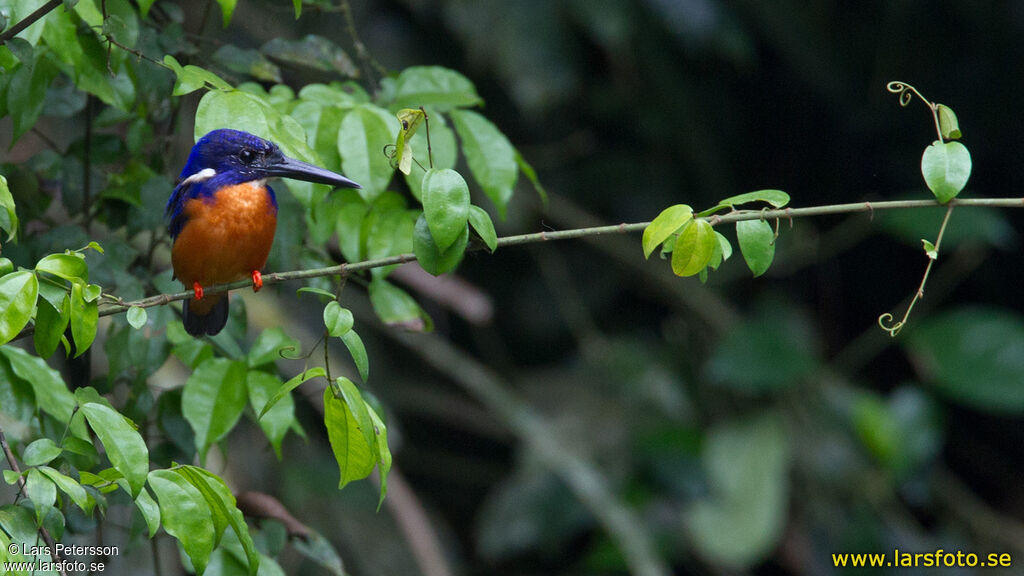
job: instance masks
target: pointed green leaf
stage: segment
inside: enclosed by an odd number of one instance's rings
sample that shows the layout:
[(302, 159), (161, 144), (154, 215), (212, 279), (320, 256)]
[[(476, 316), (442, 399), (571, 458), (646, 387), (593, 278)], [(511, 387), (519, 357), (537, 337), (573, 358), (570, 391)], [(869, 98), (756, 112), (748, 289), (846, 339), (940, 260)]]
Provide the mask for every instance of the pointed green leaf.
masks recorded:
[(35, 268), (37, 272), (46, 272), (67, 280), (74, 282), (88, 282), (88, 267), (82, 254), (76, 252), (72, 253), (51, 254), (45, 257), (38, 262)]
[(469, 222), (474, 230), (492, 253), (497, 249), (497, 236), (493, 222), (488, 213), (484, 209), (474, 205), (470, 205), (469, 210)]
[(500, 217), (504, 218), (508, 204), (518, 177), (518, 166), (515, 159), (515, 150), (507, 138), (497, 127), (484, 117), (477, 113), (469, 110), (452, 110), (451, 117), (462, 143), (462, 150), (474, 178), (497, 208)]
[(342, 342), (346, 345), (361, 377), (364, 383), (368, 380), (369, 372), (369, 362), (364, 343), (355, 330), (350, 330), (341, 337)]
[(153, 538), (160, 526), (160, 513), (159, 506), (147, 490), (142, 490), (134, 501), (147, 525), (149, 538)]
[(762, 220), (737, 221), (736, 227), (739, 246), (744, 258), (754, 277), (762, 275), (770, 266), (774, 256), (774, 234), (769, 223)]
[(56, 502), (56, 485), (36, 468), (28, 470), (26, 479), (25, 494), (32, 502), (36, 513), (36, 520), (37, 526), (42, 525), (43, 520)]
[(91, 301), (88, 299), (90, 295), (87, 286), (77, 282), (72, 284), (71, 301), (71, 313), (70, 324), (76, 352), (75, 357), (81, 356), (90, 347), (96, 336), (98, 320), (98, 304), (95, 298)]
[(48, 466), (39, 466), (38, 470), (47, 477), (62, 491), (67, 494), (76, 505), (85, 512), (89, 513), (93, 505), (86, 491), (78, 482), (71, 478)]
[(237, 507), (235, 498), (231, 491), (221, 478), (206, 470), (195, 466), (181, 466), (175, 470), (197, 488), (208, 505), (215, 523), (215, 545), (219, 544), (224, 527), (217, 528), (219, 522), (223, 522), (227, 525), (231, 526), (243, 548), (248, 564), (248, 572), (250, 576), (256, 576), (260, 563), (260, 558), (250, 534), (242, 513)]
[(195, 442), (201, 461), (205, 461), (205, 456), (210, 446), (224, 438), (236, 424), (244, 409), (247, 395), (245, 382), (246, 372), (246, 363), (220, 358), (213, 358), (205, 361), (196, 368), (185, 384), (182, 399), (182, 413), (195, 432)]
[(349, 406), (341, 398), (335, 398), (332, 387), (326, 387), (324, 393), (324, 421), (331, 447), (338, 465), (340, 474), (339, 490), (352, 481), (365, 478), (371, 473), (375, 465), (371, 446), (366, 440), (359, 428), (357, 420)]
[(159, 503), (162, 524), (166, 531), (180, 541), (198, 575), (203, 573), (213, 550), (215, 537), (213, 520), (210, 508), (200, 491), (181, 475), (171, 470), (154, 470), (148, 476), (149, 484)]
[(54, 353), (62, 337), (70, 319), (70, 296), (63, 296), (63, 304), (60, 310), (56, 310), (46, 298), (38, 300), (35, 322), (35, 328), (33, 336), (36, 353), (43, 358), (47, 358)]
[(391, 327), (396, 327), (415, 332), (431, 331), (433, 327), (432, 320), (413, 298), (403, 290), (385, 280), (375, 279), (370, 283), (369, 294), (374, 310), (383, 323)]
[(717, 240), (714, 235), (714, 230), (706, 220), (691, 220), (680, 233), (673, 249), (671, 264), (674, 273), (679, 276), (691, 276), (700, 273), (710, 262)]
[(238, 0), (216, 0), (222, 9), (223, 17), (223, 27), (226, 28), (230, 22)]
[(424, 174), (421, 195), (424, 211), (424, 215), (437, 248), (442, 252), (448, 248), (463, 234), (469, 217), (470, 197), (468, 185), (459, 173), (450, 169), (431, 169)]
[(25, 271), (20, 271), (4, 275), (0, 279), (0, 344), (6, 343), (15, 337), (29, 321), (35, 308), (38, 291), (38, 280), (33, 272)]
[(147, 446), (138, 432), (135, 424), (123, 415), (104, 404), (90, 402), (81, 405), (80, 408), (93, 431), (103, 444), (108, 458), (115, 469), (122, 474), (129, 484), (133, 498), (137, 496), (145, 483), (149, 468), (149, 455)]
[(3, 210), (0, 214), (0, 228), (8, 233), (7, 242), (13, 241), (17, 236), (19, 222), (16, 211), (16, 207), (6, 179), (3, 175), (0, 175), (0, 206)]
[(693, 214), (691, 206), (683, 204), (678, 204), (665, 209), (643, 230), (642, 242), (645, 258), (649, 258), (653, 251), (692, 219)]
[(926, 183), (937, 199), (944, 204), (958, 195), (962, 191), (970, 177), (972, 165), (970, 154), (966, 147), (958, 142), (945, 142), (935, 141), (924, 151), (921, 162), (921, 170)]
[(390, 471), (392, 464), (392, 455), (389, 448), (387, 438), (387, 428), (381, 419), (370, 405), (366, 405), (371, 418), (376, 444), (376, 448), (377, 466), (379, 474), (380, 484), (380, 494), (378, 502), (378, 511), (387, 493), (387, 477)]
[(315, 367), (301, 373), (290, 379), (276, 390), (265, 403), (259, 412), (258, 418), (261, 419), (279, 402), (286, 396), (288, 396), (292, 390), (308, 380), (319, 377), (325, 377), (326, 373), (322, 367)]
[(956, 140), (962, 137), (958, 122), (957, 116), (951, 108), (942, 104), (937, 104), (937, 112), (939, 120), (940, 131), (944, 139), (951, 140)]

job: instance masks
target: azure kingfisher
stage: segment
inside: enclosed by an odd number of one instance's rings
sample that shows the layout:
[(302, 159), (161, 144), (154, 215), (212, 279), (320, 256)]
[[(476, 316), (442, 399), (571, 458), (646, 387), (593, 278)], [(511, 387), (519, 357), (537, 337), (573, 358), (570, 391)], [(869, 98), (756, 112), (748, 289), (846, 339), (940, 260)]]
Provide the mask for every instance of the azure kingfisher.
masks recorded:
[(360, 188), (359, 184), (337, 173), (284, 156), (277, 144), (246, 132), (227, 129), (210, 131), (195, 144), (166, 207), (172, 245), (172, 263), (175, 276), (187, 287), (195, 290), (195, 298), (184, 302), (183, 323), (187, 332), (194, 336), (217, 334), (224, 328), (228, 315), (228, 294), (203, 296), (203, 286), (236, 281), (252, 275), (254, 292), (262, 287), (261, 270), (267, 260), (275, 233), (278, 208), (274, 192), (265, 182), (272, 177), (284, 177), (341, 187)]

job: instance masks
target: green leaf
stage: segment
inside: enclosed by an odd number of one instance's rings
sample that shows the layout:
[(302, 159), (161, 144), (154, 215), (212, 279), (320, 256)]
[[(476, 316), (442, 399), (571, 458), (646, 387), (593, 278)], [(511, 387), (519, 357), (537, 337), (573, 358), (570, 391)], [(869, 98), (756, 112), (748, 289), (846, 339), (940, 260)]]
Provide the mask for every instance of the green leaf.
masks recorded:
[(513, 193), (513, 189), (518, 177), (518, 168), (515, 158), (515, 150), (507, 138), (497, 127), (484, 117), (477, 113), (469, 110), (452, 110), (451, 117), (461, 141), (463, 153), (474, 178), (496, 206), (501, 218), (505, 217), (507, 205)]
[(176, 73), (176, 80), (173, 95), (178, 96), (187, 94), (205, 87), (210, 87), (220, 90), (232, 90), (232, 86), (215, 74), (197, 66), (191, 65), (181, 66), (173, 56), (165, 55), (163, 62)]
[[(35, 49), (33, 57), (25, 55), (20, 65), (11, 76), (7, 91), (7, 110), (13, 121), (13, 131), (12, 144), (16, 142), (35, 124), (43, 110), (46, 92), (59, 70), (46, 54), (46, 49), (40, 46)], [(7, 42), (13, 53), (16, 46), (25, 41), (20, 38), (14, 38)], [(43, 29), (41, 23), (32, 25)]]
[(1024, 366), (1020, 361), (1019, 351), (1024, 349), (1024, 317), (1008, 309), (980, 307), (962, 307), (952, 311), (928, 317), (912, 328), (907, 339), (907, 347), (922, 379), (931, 384), (944, 396), (957, 403), (991, 413), (1024, 414)]
[(691, 276), (699, 273), (710, 263), (717, 241), (712, 226), (705, 220), (690, 220), (679, 234), (673, 250), (671, 262), (673, 272), (679, 276)]
[(287, 351), (298, 355), (301, 351), (301, 344), (298, 340), (290, 336), (277, 326), (262, 331), (250, 349), (247, 358), (249, 367), (254, 368), (266, 365), (271, 365), (281, 358), (281, 353)]
[(403, 290), (383, 279), (376, 279), (370, 282), (369, 291), (371, 303), (376, 313), (383, 323), (391, 327), (396, 327), (415, 332), (428, 332), (432, 330), (433, 326), (432, 320), (413, 298)]
[(468, 221), (492, 254), (497, 248), (498, 240), (494, 225), (488, 213), (484, 209), (474, 205), (470, 205)]
[(27, 471), (26, 484), (24, 488), (25, 494), (33, 503), (36, 514), (36, 522), (37, 526), (42, 525), (44, 519), (56, 501), (56, 485), (48, 478), (37, 469), (34, 468)]
[[(267, 411), (261, 414), (258, 423), (274, 449), (278, 459), (282, 459), (281, 445), (288, 430), (296, 423), (294, 412), (294, 402), (289, 393), (285, 394)], [(250, 406), (257, 414), (263, 409), (274, 394), (284, 386), (278, 377), (264, 372), (252, 370), (247, 373), (246, 381)]]
[(330, 336), (335, 337), (340, 337), (350, 330), (354, 324), (354, 320), (351, 311), (343, 307), (336, 301), (332, 301), (325, 306), (323, 313), (324, 322)]
[(777, 545), (783, 534), (788, 500), (788, 470), (790, 449), (785, 427), (777, 416), (767, 416), (751, 421), (720, 424), (711, 430), (704, 444), (702, 461), (712, 492), (710, 497), (699, 500), (688, 511), (684, 517), (688, 535), (700, 555), (714, 565), (740, 571), (748, 569), (765, 559)]
[(33, 272), (25, 271), (21, 271), (3, 275), (0, 279), (0, 344), (6, 343), (14, 338), (25, 326), (31, 317), (35, 307), (38, 290), (38, 280)]
[(337, 213), (336, 221), (332, 223), (337, 234), (339, 247), (343, 255), (348, 262), (358, 262), (364, 258), (361, 242), (361, 228), (365, 217), (369, 211), (369, 207), (364, 201), (359, 193), (353, 189), (345, 189), (334, 192), (341, 203), (341, 207)]
[(369, 412), (369, 408), (355, 384), (346, 377), (337, 377), (336, 383), (344, 401), (367, 445), (371, 450), (375, 460), (377, 459), (376, 450), (376, 437), (373, 430), (373, 424)]
[(717, 206), (709, 210), (701, 212), (700, 215), (703, 216), (714, 212), (722, 208), (731, 207), (754, 202), (763, 202), (768, 204), (775, 208), (781, 208), (787, 205), (790, 201), (790, 196), (786, 193), (780, 190), (772, 189), (764, 189), (733, 196), (719, 201)]
[(421, 267), (427, 272), (436, 276), (455, 269), (463, 258), (469, 239), (469, 231), (468, 226), (464, 226), (461, 236), (447, 249), (443, 251), (439, 250), (429, 229), (425, 216), (421, 214), (414, 229), (413, 244), (413, 251)]
[(545, 189), (540, 182), (535, 170), (532, 165), (527, 162), (518, 149), (515, 149), (515, 158), (518, 166), (521, 171), (533, 185), (541, 200), (543, 206), (546, 211), (548, 204), (548, 195)]
[(715, 234), (721, 249), (722, 255), (722, 261), (727, 261), (731, 256), (733, 252), (732, 246), (728, 239), (722, 234), (716, 231)]
[(248, 573), (252, 576), (256, 576), (260, 562), (260, 558), (252, 539), (242, 513), (237, 507), (235, 498), (228, 487), (221, 478), (204, 469), (193, 466), (181, 466), (175, 470), (188, 480), (201, 493), (209, 508), (215, 525), (215, 545), (219, 544), (224, 527), (219, 524), (223, 522), (230, 525), (238, 538), (245, 553), (248, 563)]
[[(315, 35), (306, 35), (300, 40), (289, 40), (279, 37), (271, 39), (259, 49), (271, 59), (285, 63), (291, 66), (317, 70), (339, 74), (345, 77), (353, 78), (359, 76), (359, 71), (353, 61), (343, 49), (329, 39)], [(294, 0), (297, 10), (301, 5), (301, 0)], [(338, 103), (335, 99), (331, 104)]]
[(431, 169), (424, 174), (421, 192), (425, 218), (437, 247), (442, 253), (453, 244), (464, 233), (469, 216), (470, 196), (468, 185), (459, 173), (450, 169)]
[(107, 456), (114, 468), (124, 476), (130, 486), (132, 498), (136, 498), (144, 486), (149, 469), (149, 455), (147, 446), (138, 432), (135, 424), (123, 415), (104, 404), (91, 402), (82, 404), (80, 408), (90, 426), (105, 448)]
[(229, 24), (237, 3), (237, 0), (216, 0), (222, 9), (223, 17), (223, 27), (226, 28)]
[(217, 49), (212, 56), (213, 61), (222, 68), (237, 74), (250, 76), (260, 81), (278, 83), (282, 82), (280, 68), (271, 62), (258, 51), (253, 49), (243, 49), (231, 44), (226, 44)]
[(32, 467), (48, 463), (61, 455), (62, 449), (52, 440), (48, 438), (42, 438), (34, 441), (26, 447), (22, 455), (22, 459), (25, 465)]
[(335, 299), (335, 294), (327, 290), (322, 289), (316, 287), (306, 286), (298, 289), (297, 294), (307, 293), (331, 299)]
[[(458, 146), (454, 130), (449, 126), (442, 115), (438, 113), (433, 113), (426, 120), (425, 129), (418, 130), (407, 143), (411, 150), (412, 158), (416, 161), (409, 174), (404, 178), (412, 194), (417, 200), (421, 200), (421, 191), (424, 173), (430, 168), (440, 169), (456, 167), (458, 156)], [(430, 137), (430, 147), (426, 146), (428, 133)]]
[(287, 396), (290, 398), (290, 392), (303, 383), (314, 378), (321, 377), (325, 377), (326, 373), (322, 367), (315, 367), (301, 373), (290, 379), (277, 389), (264, 404), (258, 415), (258, 419), (262, 419), (277, 403)]
[[(58, 372), (49, 366), (40, 358), (32, 355), (22, 349), (11, 346), (0, 346), (0, 355), (6, 357), (15, 376), (30, 384), (34, 392), (36, 405), (44, 412), (52, 416), (63, 425), (71, 422), (76, 401)], [(72, 423), (71, 431), (78, 437), (88, 437), (84, 425)]]
[(943, 138), (949, 140), (956, 140), (962, 137), (958, 122), (957, 116), (951, 108), (942, 104), (937, 104), (937, 112), (939, 121), (940, 131)]
[(371, 406), (367, 403), (367, 408), (371, 418), (376, 445), (375, 451), (380, 482), (380, 493), (378, 503), (378, 512), (383, 501), (387, 493), (387, 477), (390, 471), (392, 464), (392, 457), (387, 440), (387, 429), (384, 423)]
[(324, 393), (324, 421), (332, 451), (338, 464), (340, 473), (339, 490), (352, 481), (366, 478), (372, 471), (376, 463), (372, 453), (373, 447), (367, 441), (359, 427), (358, 422), (351, 409), (342, 399), (336, 398), (331, 387), (326, 387)]
[(96, 336), (98, 320), (98, 305), (97, 298), (89, 299), (92, 291), (85, 285), (77, 282), (72, 284), (70, 325), (76, 352), (75, 357), (81, 356), (90, 347)]
[(149, 475), (149, 484), (159, 502), (162, 525), (166, 531), (180, 541), (198, 575), (203, 573), (214, 548), (215, 537), (211, 511), (201, 492), (179, 473), (169, 470), (154, 470)]
[(88, 514), (91, 510), (93, 505), (86, 491), (78, 482), (71, 478), (48, 466), (39, 466), (38, 470), (48, 478), (62, 491), (67, 494), (78, 507)]
[(754, 277), (762, 275), (770, 266), (773, 260), (775, 251), (774, 238), (774, 233), (769, 223), (762, 220), (749, 220), (736, 222), (737, 237), (741, 252)]
[(690, 222), (693, 216), (692, 208), (684, 204), (678, 204), (665, 209), (645, 228), (642, 237), (642, 242), (645, 258), (649, 258), (656, 248), (677, 232), (680, 228)]
[(417, 108), (421, 106), (430, 107), (440, 112), (446, 112), (454, 108), (475, 106), (482, 103), (471, 81), (457, 71), (438, 66), (415, 66), (404, 69), (395, 81), (393, 108)]
[[(293, 118), (283, 115), (264, 97), (240, 90), (219, 90), (206, 93), (202, 98), (196, 111), (196, 120), (194, 126), (194, 136), (196, 140), (213, 130), (221, 128), (231, 128), (246, 131), (276, 143), (287, 156), (315, 164), (320, 164), (320, 160), (306, 142), (306, 135), (301, 125)], [(288, 185), (292, 189), (299, 183), (290, 181)]]
[(214, 358), (205, 361), (196, 368), (185, 384), (182, 400), (182, 411), (185, 418), (190, 424), (195, 432), (195, 442), (202, 463), (210, 446), (224, 438), (236, 424), (244, 409), (246, 401), (246, 363), (219, 358)]
[(146, 489), (142, 490), (134, 501), (147, 525), (149, 538), (153, 538), (160, 526), (160, 513), (159, 506)]
[(45, 257), (38, 262), (35, 268), (37, 272), (46, 272), (67, 280), (74, 282), (88, 282), (88, 266), (85, 261), (84, 256), (77, 252), (75, 253), (51, 254)]
[(384, 152), (384, 147), (393, 142), (394, 135), (398, 129), (397, 119), (385, 113), (383, 118), (380, 112), (364, 106), (356, 108), (347, 114), (342, 121), (337, 136), (337, 143), (343, 173), (362, 185), (360, 192), (365, 200), (372, 201), (384, 191), (392, 177), (394, 170)]
[(364, 343), (355, 330), (350, 330), (341, 337), (342, 342), (346, 345), (361, 377), (364, 383), (368, 380), (369, 372), (369, 362)]
[(972, 163), (969, 151), (964, 145), (958, 142), (945, 142), (935, 141), (924, 151), (921, 162), (921, 171), (928, 187), (939, 201), (944, 204), (958, 195), (966, 185), (971, 173)]
[(295, 15), (296, 20), (298, 20), (301, 14), (301, 11), (303, 0), (293, 0), (293, 4)]
[(126, 318), (129, 324), (135, 329), (140, 329), (147, 324), (148, 316), (146, 309), (138, 306), (131, 306), (126, 313)]
[(0, 228), (8, 233), (7, 241), (11, 243), (17, 236), (19, 222), (13, 197), (9, 189), (7, 179), (2, 175), (0, 175), (0, 206), (4, 211), (0, 213)]

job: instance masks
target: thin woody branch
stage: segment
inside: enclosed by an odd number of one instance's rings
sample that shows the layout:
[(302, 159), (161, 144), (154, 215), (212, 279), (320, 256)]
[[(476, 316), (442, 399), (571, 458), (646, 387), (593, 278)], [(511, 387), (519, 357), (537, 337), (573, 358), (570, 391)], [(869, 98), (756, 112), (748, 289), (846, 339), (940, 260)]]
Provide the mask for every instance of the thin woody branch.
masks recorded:
[[(942, 207), (979, 207), (1024, 208), (1024, 198), (979, 198), (975, 199), (955, 199), (946, 204), (941, 204), (935, 200), (904, 200), (839, 204), (799, 208), (788, 208), (769, 210), (736, 210), (721, 215), (714, 214), (704, 218), (714, 226), (748, 220), (777, 220), (838, 214), (844, 214), (885, 210), (914, 209)], [(352, 273), (413, 261), (417, 258), (412, 252), (383, 258), (319, 268), (263, 274), (262, 278), (264, 286), (286, 281), (331, 276), (346, 276)], [(642, 231), (650, 222), (641, 222), (563, 230), (555, 230), (498, 238), (497, 247), (506, 247), (518, 245), (605, 235), (634, 233)], [(164, 305), (177, 301), (193, 298), (195, 294), (192, 289), (179, 292), (159, 294), (133, 301), (119, 302), (105, 306), (99, 312), (100, 317), (122, 313), (133, 307), (145, 308)], [(204, 287), (204, 294), (210, 295), (253, 286), (252, 279), (246, 279), (235, 282)], [(34, 326), (27, 326), (14, 340), (33, 334)]]

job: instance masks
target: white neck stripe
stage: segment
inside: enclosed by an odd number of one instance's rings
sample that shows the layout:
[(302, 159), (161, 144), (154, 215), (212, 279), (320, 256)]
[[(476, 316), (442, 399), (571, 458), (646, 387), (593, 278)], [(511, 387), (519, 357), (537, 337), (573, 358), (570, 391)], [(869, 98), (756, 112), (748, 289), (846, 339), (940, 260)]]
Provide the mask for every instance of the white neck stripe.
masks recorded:
[(204, 181), (209, 179), (216, 175), (216, 171), (211, 168), (205, 168), (185, 179), (182, 183), (182, 185), (187, 185)]

